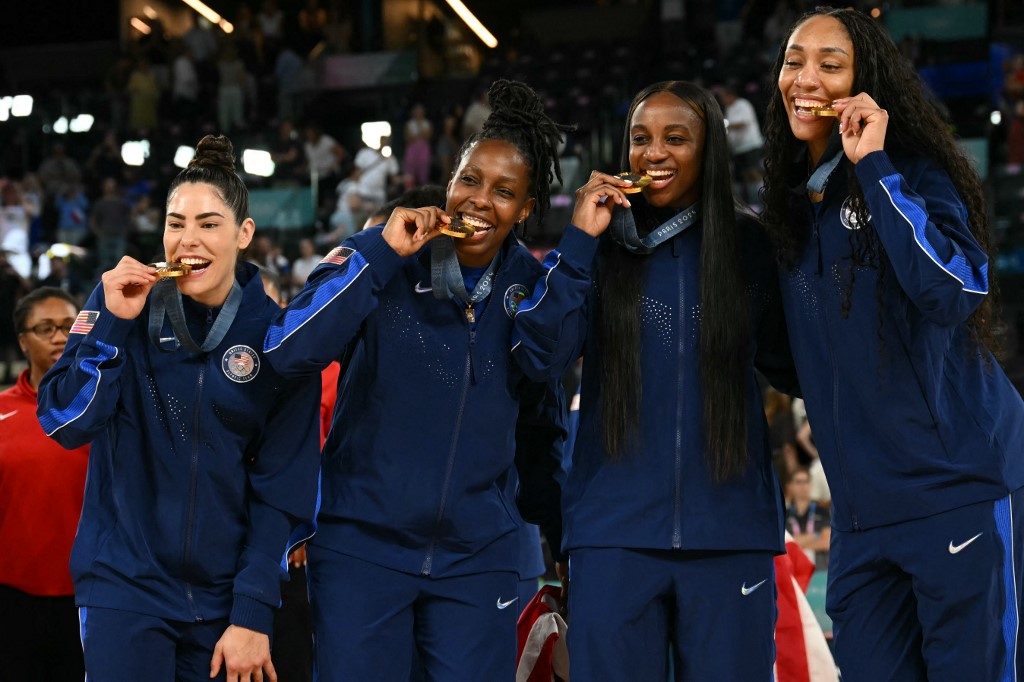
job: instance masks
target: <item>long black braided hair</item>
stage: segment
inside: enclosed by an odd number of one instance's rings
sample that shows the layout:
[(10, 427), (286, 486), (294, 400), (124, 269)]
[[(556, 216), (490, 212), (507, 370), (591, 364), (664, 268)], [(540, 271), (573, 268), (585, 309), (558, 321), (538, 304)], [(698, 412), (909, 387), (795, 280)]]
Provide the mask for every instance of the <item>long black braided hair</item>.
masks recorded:
[(467, 152), (478, 142), (484, 140), (499, 140), (513, 144), (523, 155), (529, 169), (530, 186), (527, 193), (536, 199), (535, 209), (539, 223), (550, 206), (550, 187), (556, 179), (562, 182), (558, 149), (565, 133), (574, 130), (575, 126), (557, 124), (548, 115), (540, 98), (534, 90), (523, 82), (501, 79), (494, 82), (488, 90), (488, 98), (492, 111), (484, 123), (481, 132), (472, 135), (465, 140), (456, 157), (456, 168)]

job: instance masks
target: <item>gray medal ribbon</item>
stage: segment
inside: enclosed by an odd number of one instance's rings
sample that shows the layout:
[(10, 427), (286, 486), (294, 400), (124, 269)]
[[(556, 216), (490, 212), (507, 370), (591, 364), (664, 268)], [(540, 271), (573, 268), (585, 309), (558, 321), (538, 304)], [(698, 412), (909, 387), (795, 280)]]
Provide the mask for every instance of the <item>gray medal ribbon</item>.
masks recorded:
[(841, 150), (827, 161), (819, 165), (809, 178), (806, 185), (808, 191), (817, 194), (822, 194), (832, 173), (841, 161), (845, 151)]
[(493, 259), (470, 294), (466, 291), (465, 282), (457, 258), (452, 238), (443, 236), (434, 239), (431, 248), (431, 280), (434, 297), (440, 300), (449, 299), (455, 297), (470, 307), (488, 296), (492, 287), (500, 251)]
[(631, 210), (625, 209), (617, 209), (613, 214), (609, 229), (609, 233), (614, 241), (633, 253), (640, 254), (651, 254), (657, 246), (692, 226), (700, 218), (700, 201), (686, 208), (658, 227), (645, 237), (641, 238), (637, 231), (634, 217)]
[(154, 286), (148, 326), (149, 338), (158, 348), (162, 347), (160, 335), (163, 325), (165, 316), (170, 318), (172, 328), (179, 344), (191, 353), (208, 353), (218, 346), (223, 339), (235, 318), (242, 298), (242, 290), (237, 280), (233, 282), (231, 290), (219, 314), (201, 346), (195, 343), (188, 330), (185, 319), (181, 294), (172, 279), (163, 279)]

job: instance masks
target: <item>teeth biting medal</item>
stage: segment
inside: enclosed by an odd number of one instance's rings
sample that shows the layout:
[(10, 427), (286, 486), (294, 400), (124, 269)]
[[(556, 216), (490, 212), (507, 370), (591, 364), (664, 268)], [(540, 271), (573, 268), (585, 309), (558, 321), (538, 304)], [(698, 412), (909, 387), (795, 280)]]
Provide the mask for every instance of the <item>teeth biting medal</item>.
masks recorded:
[(628, 172), (624, 172), (614, 176), (620, 179), (632, 182), (631, 187), (621, 188), (621, 191), (625, 193), (638, 193), (652, 182), (652, 176), (645, 174), (640, 174)]
[(450, 223), (439, 222), (437, 228), (440, 232), (449, 236), (457, 238), (464, 238), (473, 236), (476, 231), (473, 227), (461, 220), (453, 217)]
[(157, 262), (148, 264), (151, 267), (156, 268), (158, 276), (162, 278), (167, 277), (180, 277), (191, 273), (191, 266), (184, 263), (174, 262)]

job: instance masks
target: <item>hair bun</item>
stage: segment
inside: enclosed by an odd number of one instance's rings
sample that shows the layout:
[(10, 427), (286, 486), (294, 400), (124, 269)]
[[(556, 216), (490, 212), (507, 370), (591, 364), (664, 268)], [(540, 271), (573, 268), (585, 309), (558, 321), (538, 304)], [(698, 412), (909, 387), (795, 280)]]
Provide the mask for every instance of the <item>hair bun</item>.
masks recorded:
[(235, 157), (232, 142), (224, 135), (206, 135), (197, 144), (194, 158), (189, 162), (189, 167), (196, 166), (220, 168), (230, 173), (235, 173)]
[(511, 110), (526, 116), (539, 116), (544, 115), (544, 106), (536, 92), (525, 83), (503, 79), (499, 79), (493, 82), (488, 91), (488, 101), (493, 111), (501, 113)]

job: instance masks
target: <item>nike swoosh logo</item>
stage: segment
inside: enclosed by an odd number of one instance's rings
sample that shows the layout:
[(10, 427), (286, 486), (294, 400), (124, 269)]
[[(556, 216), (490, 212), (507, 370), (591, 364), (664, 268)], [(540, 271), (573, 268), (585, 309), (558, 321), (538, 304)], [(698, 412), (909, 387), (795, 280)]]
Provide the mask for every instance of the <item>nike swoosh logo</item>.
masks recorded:
[(14, 415), (19, 411), (16, 410), (5, 414), (0, 414), (0, 421), (2, 421)]
[(756, 590), (765, 583), (768, 579), (765, 579), (760, 582), (748, 588), (744, 582), (741, 588), (741, 593), (743, 596), (747, 596)]
[(980, 533), (958, 545), (954, 545), (951, 540), (948, 549), (949, 553), (953, 555), (957, 554), (980, 537), (981, 537), (982, 533)]
[(519, 599), (516, 597), (504, 602), (498, 597), (496, 605), (499, 610), (503, 610), (513, 603)]
[(424, 287), (421, 282), (418, 281), (414, 287), (414, 293), (428, 293), (432, 291), (432, 287)]

